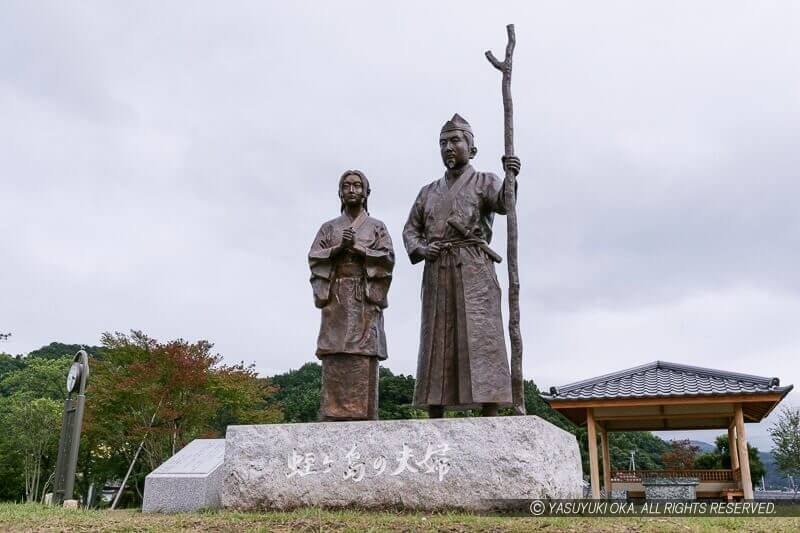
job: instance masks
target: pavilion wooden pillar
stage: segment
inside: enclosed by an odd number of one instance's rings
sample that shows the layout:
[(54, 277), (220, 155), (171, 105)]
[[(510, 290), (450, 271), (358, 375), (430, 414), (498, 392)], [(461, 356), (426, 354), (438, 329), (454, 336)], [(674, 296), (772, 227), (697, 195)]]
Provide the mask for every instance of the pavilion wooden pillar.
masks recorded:
[(587, 429), (588, 445), (590, 469), (590, 478), (592, 499), (600, 499), (600, 487), (596, 428), (596, 424), (592, 407), (587, 409)]
[(728, 439), (729, 449), (731, 461), (731, 469), (735, 471), (739, 469), (738, 446), (736, 439), (735, 423), (735, 419), (733, 419), (730, 424), (728, 428)]
[(743, 413), (741, 404), (736, 404), (735, 411), (736, 439), (739, 459), (739, 463), (743, 493), (746, 500), (752, 500), (754, 497), (750, 470), (748, 450), (744, 425)]
[(611, 473), (612, 469), (610, 459), (609, 443), (608, 438), (608, 433), (605, 427), (601, 424), (600, 428), (601, 446), (603, 466), (603, 472), (604, 478), (603, 485), (607, 499), (612, 499), (612, 488)]

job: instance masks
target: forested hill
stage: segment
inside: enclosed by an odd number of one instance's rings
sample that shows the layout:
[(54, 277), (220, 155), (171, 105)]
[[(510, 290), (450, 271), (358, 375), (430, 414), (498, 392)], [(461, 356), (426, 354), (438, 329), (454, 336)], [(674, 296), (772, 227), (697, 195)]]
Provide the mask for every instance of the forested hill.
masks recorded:
[[(101, 346), (88, 346), (91, 370), (76, 484), (83, 494), (90, 484), (101, 485), (123, 478), (141, 442), (142, 452), (134, 465), (125, 499), (127, 505), (139, 504), (145, 476), (192, 439), (222, 437), (228, 425), (316, 421), (320, 402), (321, 366), (312, 361), (297, 369), (273, 376), (259, 376), (252, 366), (226, 364), (207, 341), (189, 342), (179, 339), (162, 343), (135, 330), (128, 334), (103, 334)], [(54, 342), (22, 357), (0, 353), (0, 427), (12, 430), (0, 432), (0, 499), (40, 501), (51, 488), (63, 406), (67, 370), (81, 345)], [(728, 461), (726, 442), (718, 442), (714, 452), (702, 454), (689, 443), (669, 443), (648, 432), (610, 433), (610, 455), (614, 469), (626, 469), (634, 449), (637, 469), (658, 469), (677, 458), (690, 467), (701, 463), (703, 468), (720, 468)], [(380, 369), (379, 415), (382, 420), (427, 417), (427, 413), (412, 406), (415, 377), (399, 375), (384, 367)], [(525, 401), (528, 414), (536, 415), (577, 436), (583, 460), (584, 472), (588, 472), (586, 429), (578, 427), (544, 403), (534, 382), (526, 381)], [(759, 472), (758, 454), (752, 449), (751, 470)], [(479, 416), (469, 411), (447, 416)]]

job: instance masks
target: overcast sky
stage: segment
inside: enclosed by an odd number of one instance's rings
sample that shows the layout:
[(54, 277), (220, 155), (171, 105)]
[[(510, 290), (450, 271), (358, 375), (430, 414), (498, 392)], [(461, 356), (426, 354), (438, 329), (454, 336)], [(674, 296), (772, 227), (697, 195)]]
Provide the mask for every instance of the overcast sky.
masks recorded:
[[(521, 2), (512, 4), (477, 2), (1, 2), (0, 7), (0, 227), (3, 273), (0, 277), (0, 332), (14, 332), (0, 350), (21, 354), (53, 341), (96, 344), (102, 332), (140, 329), (159, 339), (209, 339), (226, 360), (252, 362), (264, 375), (285, 371), (313, 360), (320, 313), (313, 305), (305, 254), (320, 223), (338, 214), (337, 179), (344, 169), (361, 168), (371, 180), (370, 210), (390, 228), (398, 258), (386, 322), (390, 367), (394, 372), (415, 373), (419, 323), (421, 266), (411, 266), (402, 247), (401, 229), (418, 189), (443, 173), (437, 143), (440, 125), (457, 111), (472, 123), (479, 152), (474, 166), (499, 173), (503, 128), (499, 75), (482, 56), (489, 47), (502, 58), (506, 23), (515, 22), (518, 36), (513, 79), (517, 152), (523, 163), (519, 193), (521, 307), (525, 373), (544, 389), (658, 359), (769, 376), (800, 385), (800, 181), (800, 3), (786, 2)], [(494, 247), (505, 255), (505, 217), (496, 218)], [(757, 446), (769, 448), (763, 429), (753, 428)], [(505, 261), (497, 271), (506, 286)]]

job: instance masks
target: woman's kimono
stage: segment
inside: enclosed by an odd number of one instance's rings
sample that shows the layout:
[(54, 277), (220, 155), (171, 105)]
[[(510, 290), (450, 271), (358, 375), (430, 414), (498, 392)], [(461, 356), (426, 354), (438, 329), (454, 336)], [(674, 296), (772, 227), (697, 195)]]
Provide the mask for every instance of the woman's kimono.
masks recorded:
[(504, 337), (501, 309), (501, 293), (493, 262), (486, 248), (491, 241), (494, 212), (505, 214), (503, 182), (492, 173), (477, 172), (469, 165), (460, 177), (448, 188), (446, 176), (422, 188), (412, 208), (403, 233), (405, 246), (412, 263), (423, 261), (423, 248), (437, 241), (443, 244), (443, 251), (436, 261), (425, 261), (422, 288), (422, 318), (414, 403), (416, 407), (440, 406), (463, 409), (477, 407), (484, 403), (509, 405), (511, 401), (511, 382)]
[[(315, 305), (323, 311), (316, 353), (322, 362), (323, 376), (320, 419), (327, 420), (377, 419), (378, 399), (378, 361), (388, 358), (382, 312), (387, 306), (387, 296), (394, 264), (394, 255), (391, 239), (383, 223), (363, 213), (353, 221), (345, 214), (321, 225), (308, 254)], [(343, 231), (351, 226), (355, 231), (354, 247), (334, 255), (333, 250), (341, 243)]]

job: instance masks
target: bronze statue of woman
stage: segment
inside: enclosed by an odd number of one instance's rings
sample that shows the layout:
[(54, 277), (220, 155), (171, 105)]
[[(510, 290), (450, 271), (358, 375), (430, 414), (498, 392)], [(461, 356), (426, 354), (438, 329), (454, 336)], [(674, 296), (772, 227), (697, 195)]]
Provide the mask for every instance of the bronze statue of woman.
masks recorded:
[(341, 203), (341, 215), (323, 224), (314, 239), (309, 254), (309, 261), (315, 305), (321, 309), (322, 316), (316, 354), (322, 363), (322, 386), (319, 418), (323, 421), (354, 420), (378, 420), (378, 362), (387, 358), (386, 340), (383, 321), (383, 311), (387, 306), (387, 296), (394, 264), (394, 254), (391, 239), (384, 223), (370, 216), (367, 209), (370, 187), (366, 176), (359, 170), (348, 170), (339, 179), (339, 196)]

